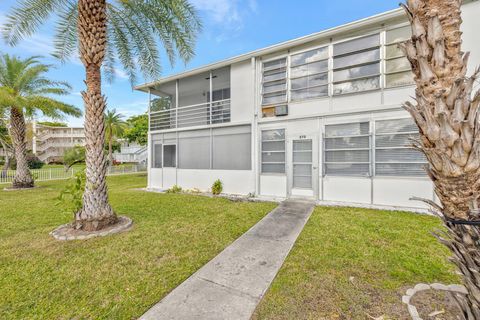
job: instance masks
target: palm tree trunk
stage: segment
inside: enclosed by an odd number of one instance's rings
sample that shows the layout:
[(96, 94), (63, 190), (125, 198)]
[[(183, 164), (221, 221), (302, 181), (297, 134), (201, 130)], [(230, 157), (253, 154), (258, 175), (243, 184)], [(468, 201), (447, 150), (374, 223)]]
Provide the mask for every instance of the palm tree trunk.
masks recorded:
[(74, 228), (92, 231), (101, 229), (116, 222), (117, 218), (108, 201), (106, 174), (108, 164), (104, 152), (105, 131), (104, 124), (104, 112), (106, 105), (106, 100), (101, 91), (101, 66), (105, 55), (106, 35), (106, 0), (78, 0), (78, 26), (80, 49), (80, 58), (86, 69), (86, 82), (87, 90), (82, 93), (85, 109), (86, 162), (86, 185), (83, 197), (83, 208), (75, 214)]
[(464, 283), (469, 293), (466, 297), (458, 296), (457, 299), (462, 310), (464, 319), (480, 319), (480, 212), (479, 208), (480, 188), (480, 126), (479, 117), (480, 93), (472, 94), (474, 82), (478, 76), (478, 71), (471, 77), (466, 77), (468, 56), (461, 51), (461, 0), (409, 0), (405, 9), (412, 25), (412, 38), (403, 47), (415, 76), (416, 88), (416, 104), (406, 103), (405, 108), (411, 114), (419, 128), (421, 138), (414, 145), (426, 155), (431, 166), (426, 170), (434, 184), (441, 206), (435, 206), (434, 210), (443, 219), (447, 232), (436, 232), (437, 238), (450, 249), (453, 255), (452, 261), (456, 264), (463, 276)]
[(111, 134), (110, 133), (109, 140), (109, 165), (112, 166), (113, 166), (113, 157), (112, 144), (112, 140), (113, 138)]
[(13, 147), (17, 165), (15, 175), (12, 184), (13, 188), (32, 188), (35, 184), (28, 166), (26, 150), (26, 126), (24, 116), (22, 112), (16, 107), (11, 107), (10, 114), (10, 119), (11, 129), (10, 129)]

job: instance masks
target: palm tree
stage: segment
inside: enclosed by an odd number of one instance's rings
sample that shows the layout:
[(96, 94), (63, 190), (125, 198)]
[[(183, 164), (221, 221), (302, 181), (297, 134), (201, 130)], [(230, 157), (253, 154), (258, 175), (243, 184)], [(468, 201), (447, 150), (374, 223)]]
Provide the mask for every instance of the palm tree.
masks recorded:
[(471, 77), (467, 77), (467, 65), (469, 54), (461, 52), (461, 0), (408, 0), (405, 9), (412, 26), (412, 38), (403, 45), (415, 75), (416, 89), (415, 103), (406, 102), (405, 108), (411, 114), (419, 128), (420, 138), (414, 145), (426, 155), (430, 165), (427, 171), (435, 186), (435, 192), (442, 205), (430, 202), (435, 212), (443, 219), (447, 232), (436, 232), (436, 237), (452, 251), (453, 259), (463, 276), (464, 283), (469, 293), (465, 298), (458, 298), (465, 319), (480, 319), (480, 212), (479, 208), (480, 188), (480, 125), (479, 118), (480, 92), (474, 90), (474, 84), (479, 74), (478, 68)]
[(195, 8), (186, 0), (151, 0), (147, 1), (133, 0), (24, 0), (12, 10), (3, 29), (3, 36), (8, 44), (15, 45), (23, 38), (32, 34), (55, 13), (58, 18), (56, 27), (55, 54), (59, 59), (64, 60), (71, 56), (79, 47), (79, 57), (86, 70), (86, 91), (82, 92), (85, 107), (86, 167), (87, 184), (83, 197), (83, 207), (75, 216), (74, 227), (88, 231), (98, 230), (118, 221), (108, 201), (106, 179), (107, 162), (103, 149), (105, 132), (104, 121), (104, 113), (106, 102), (101, 86), (102, 66), (109, 77), (113, 74), (118, 60), (134, 83), (137, 65), (145, 77), (154, 78), (159, 76), (160, 68), (160, 55), (157, 44), (160, 40), (171, 63), (175, 62), (176, 52), (186, 63), (192, 56), (197, 33), (200, 29), (200, 23)]
[(10, 134), (17, 164), (16, 172), (13, 181), (13, 188), (33, 188), (34, 182), (27, 163), (26, 148), (26, 131), (25, 116), (32, 117), (39, 111), (44, 115), (53, 118), (59, 118), (64, 114), (76, 116), (82, 115), (80, 110), (72, 106), (51, 98), (50, 95), (64, 95), (68, 93), (70, 89), (69, 85), (63, 82), (57, 82), (46, 78), (45, 74), (50, 70), (50, 66), (40, 63), (36, 57), (22, 59), (5, 54), (0, 57), (0, 105), (8, 109), (10, 116)]
[(113, 163), (113, 153), (112, 146), (114, 138), (120, 137), (124, 132), (127, 126), (126, 122), (122, 121), (123, 115), (116, 112), (116, 108), (112, 110), (107, 110), (105, 117), (105, 131), (106, 139), (108, 142), (108, 154), (109, 164), (112, 165)]

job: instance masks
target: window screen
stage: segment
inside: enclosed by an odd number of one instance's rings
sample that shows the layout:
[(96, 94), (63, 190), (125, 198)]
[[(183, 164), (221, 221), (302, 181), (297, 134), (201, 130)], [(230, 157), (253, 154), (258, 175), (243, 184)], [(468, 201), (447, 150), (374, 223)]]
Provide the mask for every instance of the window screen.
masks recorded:
[(406, 119), (384, 120), (375, 122), (375, 171), (377, 176), (424, 176), (425, 172), (424, 168), (427, 163), (425, 156), (421, 152), (411, 148), (411, 143), (410, 138), (418, 138), (418, 130), (412, 119)]
[(262, 164), (261, 169), (262, 173), (285, 173), (285, 129), (278, 129), (276, 130), (268, 130), (262, 131), (261, 138), (262, 139), (261, 143), (262, 155), (261, 160)]
[(263, 63), (262, 96), (262, 105), (268, 105), (286, 102), (287, 82), (287, 73), (286, 75), (287, 67), (287, 62), (286, 58), (276, 60)]
[(332, 125), (325, 126), (324, 153), (324, 174), (329, 175), (344, 175), (342, 176), (366, 175), (370, 175), (370, 147), (369, 122)]
[(413, 75), (409, 61), (399, 47), (399, 44), (405, 41), (411, 37), (411, 26), (404, 26), (404, 27), (388, 30), (386, 33), (385, 62), (386, 68), (385, 73), (386, 83), (386, 87), (393, 87), (412, 84), (413, 82)]
[(333, 47), (333, 62), (334, 66), (333, 75), (333, 93), (337, 95), (341, 94), (365, 91), (380, 88), (380, 39), (379, 34), (372, 35), (336, 44)]
[(155, 143), (157, 144), (153, 144), (153, 168), (162, 168), (162, 150), (163, 152), (162, 144), (161, 144)]
[(250, 126), (244, 126), (240, 127), (217, 128), (213, 130), (213, 169), (226, 170), (251, 170), (251, 130)]
[(178, 167), (182, 169), (210, 169), (210, 159), (211, 155), (210, 144), (210, 130), (195, 130), (197, 131), (179, 132), (178, 149)]
[(163, 153), (163, 167), (176, 167), (176, 145), (164, 145)]
[(298, 54), (292, 55), (291, 60), (290, 78), (291, 92), (291, 100), (294, 101), (309, 99), (328, 95), (328, 47), (321, 48)]

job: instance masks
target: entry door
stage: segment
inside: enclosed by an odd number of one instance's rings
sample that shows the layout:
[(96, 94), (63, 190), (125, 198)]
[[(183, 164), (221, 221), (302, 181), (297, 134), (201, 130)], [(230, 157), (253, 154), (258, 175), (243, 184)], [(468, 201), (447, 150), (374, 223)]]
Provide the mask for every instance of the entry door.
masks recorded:
[(290, 159), (291, 161), (289, 178), (290, 192), (290, 196), (296, 197), (295, 196), (312, 198), (316, 198), (315, 195), (317, 180), (316, 178), (318, 174), (317, 169), (316, 145), (314, 137), (306, 137), (299, 139), (293, 139), (291, 142), (291, 154)]

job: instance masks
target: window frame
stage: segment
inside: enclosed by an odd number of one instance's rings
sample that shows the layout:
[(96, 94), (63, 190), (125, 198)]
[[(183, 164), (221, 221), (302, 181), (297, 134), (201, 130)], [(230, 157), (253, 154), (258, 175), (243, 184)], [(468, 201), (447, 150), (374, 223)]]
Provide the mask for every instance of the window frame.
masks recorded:
[[(382, 78), (384, 71), (382, 67), (382, 63), (384, 59), (382, 52), (384, 51), (384, 44), (382, 38), (382, 33), (385, 31), (380, 29), (353, 37), (331, 42), (331, 70), (330, 68), (331, 75), (331, 83), (330, 81), (331, 88), (330, 97), (358, 94), (379, 90), (382, 90), (384, 87), (382, 82)], [(367, 47), (360, 50), (346, 52), (336, 55), (334, 53), (334, 49), (335, 45), (373, 36), (378, 35), (378, 46)], [(357, 77), (346, 80), (338, 81), (334, 81), (333, 77), (335, 72), (375, 64), (379, 63), (379, 69), (378, 73), (367, 76)], [(350, 65), (346, 67), (335, 68), (335, 58), (344, 57), (367, 52), (377, 50), (379, 51), (379, 57), (378, 59), (363, 63)], [(340, 93), (335, 93), (335, 85), (346, 83), (349, 83), (365, 79), (372, 79), (374, 78), (378, 78), (378, 87), (365, 90)]]
[[(260, 129), (260, 137), (259, 141), (260, 147), (259, 146), (260, 154), (260, 175), (267, 175), (286, 176), (287, 174), (287, 131), (285, 127), (280, 127), (276, 128), (268, 128)], [(284, 145), (284, 151), (273, 150), (275, 151), (263, 151), (263, 142), (279, 142), (283, 141)], [(263, 157), (264, 153), (284, 153), (284, 162), (264, 162)], [(263, 132), (270, 131), (275, 131), (282, 130), (284, 133), (284, 138), (275, 140), (263, 140)], [(263, 172), (263, 164), (284, 164), (284, 172)]]
[[(342, 177), (365, 178), (373, 178), (372, 165), (372, 135), (371, 120), (366, 120), (364, 119), (362, 120), (348, 122), (328, 123), (324, 124), (323, 128), (322, 155), (322, 176), (325, 177), (329, 176), (332, 177)], [(368, 137), (369, 147), (367, 148), (350, 148), (328, 149), (326, 147), (326, 143), (327, 139), (344, 138), (352, 138), (355, 137)], [(328, 126), (345, 125), (360, 124), (363, 123), (368, 123), (368, 133), (364, 134), (354, 135), (344, 135), (331, 137), (327, 137), (326, 130)], [(343, 162), (335, 161), (326, 161), (327, 156), (327, 152), (333, 152), (337, 151), (368, 151), (369, 162), (359, 161), (347, 161)], [(327, 173), (327, 164), (368, 164), (368, 174), (335, 174)]]
[[(154, 169), (163, 169), (163, 142), (161, 141), (152, 141), (152, 159), (151, 168)], [(160, 146), (161, 150), (161, 154), (160, 159), (161, 157), (161, 163), (159, 167), (156, 166), (156, 161), (157, 157), (155, 153), (156, 149), (156, 146)]]
[(384, 50), (384, 54), (383, 58), (384, 64), (383, 76), (384, 76), (383, 88), (387, 90), (392, 89), (406, 87), (410, 87), (415, 85), (414, 81), (408, 83), (397, 85), (388, 85), (387, 80), (389, 76), (401, 74), (405, 73), (410, 72), (413, 79), (413, 72), (410, 66), (409, 70), (404, 70), (389, 72), (387, 70), (387, 65), (390, 61), (402, 58), (406, 58), (406, 55), (403, 54), (401, 55), (391, 57), (387, 57), (387, 47), (395, 46), (403, 42), (408, 40), (408, 39), (401, 41), (387, 42), (387, 36), (388, 32), (410, 26), (407, 22), (399, 24), (389, 26), (384, 30), (385, 34), (385, 40), (383, 44)]
[[(260, 77), (261, 75), (260, 105), (262, 108), (265, 107), (284, 104), (288, 104), (288, 96), (289, 88), (288, 83), (289, 75), (288, 71), (289, 67), (289, 55), (287, 54), (268, 59), (261, 60)], [(284, 73), (285, 77), (278, 79), (265, 81), (265, 72), (270, 72), (276, 70), (280, 70), (282, 69), (285, 68)], [(281, 90), (276, 90), (268, 92), (264, 92), (265, 84), (270, 84), (285, 81), (285, 89)], [(265, 103), (264, 100), (265, 95), (270, 96), (280, 96), (282, 92), (285, 92), (284, 96), (284, 100), (280, 102), (269, 103)], [(281, 60), (285, 60), (285, 63), (283, 67), (269, 68), (265, 69), (264, 65), (274, 61), (279, 61)], [(279, 72), (275, 72), (272, 74), (278, 74), (283, 73), (280, 71)]]
[[(162, 168), (171, 168), (178, 169), (178, 149), (177, 143), (166, 143), (168, 144), (163, 144), (162, 153)], [(173, 146), (175, 147), (174, 158), (174, 166), (165, 166), (165, 149), (166, 147), (170, 147)]]
[[(327, 98), (330, 97), (330, 86), (331, 78), (330, 74), (331, 64), (330, 66), (331, 54), (330, 43), (324, 44), (288, 54), (288, 101), (295, 103), (317, 99)], [(326, 61), (326, 69), (327, 70), (303, 76), (292, 77), (293, 73), (291, 70), (302, 66), (307, 66), (311, 64), (317, 63)], [(309, 62), (306, 62), (292, 66), (292, 62), (292, 57), (314, 51), (321, 50), (326, 49), (326, 58), (321, 59)], [(327, 87), (327, 94), (319, 96), (299, 99), (292, 99), (292, 93), (321, 87)], [(317, 85), (313, 85), (311, 87), (308, 83), (310, 77), (320, 75), (327, 75), (326, 84)], [(292, 89), (292, 80), (304, 79), (302, 78), (307, 78), (307, 86), (300, 88)]]
[(377, 161), (376, 157), (377, 153), (377, 150), (411, 150), (415, 151), (415, 149), (411, 147), (406, 146), (386, 147), (377, 147), (376, 140), (377, 136), (409, 135), (418, 135), (420, 131), (390, 132), (386, 132), (377, 134), (377, 123), (384, 121), (396, 121), (408, 119), (414, 123), (413, 119), (409, 117), (390, 117), (377, 119), (372, 120), (373, 126), (372, 143), (372, 168), (374, 175), (374, 177), (379, 178), (395, 179), (399, 178), (416, 179), (429, 179), (426, 172), (420, 175), (392, 174), (377, 174), (377, 164), (420, 164), (429, 165), (428, 160), (424, 161)]

